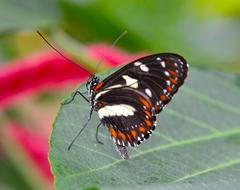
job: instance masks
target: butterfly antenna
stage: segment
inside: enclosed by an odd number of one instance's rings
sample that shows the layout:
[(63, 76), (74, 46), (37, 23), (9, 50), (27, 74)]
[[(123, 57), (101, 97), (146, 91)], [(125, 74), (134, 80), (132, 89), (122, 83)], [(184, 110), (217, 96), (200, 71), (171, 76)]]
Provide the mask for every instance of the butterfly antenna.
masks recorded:
[[(36, 33), (37, 31), (37, 33), (49, 46), (55, 51), (63, 58), (68, 61), (74, 64), (80, 66), (73, 61), (65, 56), (56, 48), (45, 38), (41, 32), (37, 30)], [(86, 70), (90, 75), (91, 73)]]
[(126, 29), (125, 31), (122, 32), (114, 41), (111, 46), (112, 47), (114, 47), (120, 39), (122, 39), (127, 33)]
[[(126, 29), (125, 31), (122, 32), (114, 41), (111, 46), (111, 47), (115, 47), (115, 46), (118, 42), (118, 41), (124, 37), (127, 33)], [(101, 66), (102, 61), (100, 61), (97, 65), (96, 69), (96, 73), (98, 71), (100, 64)]]

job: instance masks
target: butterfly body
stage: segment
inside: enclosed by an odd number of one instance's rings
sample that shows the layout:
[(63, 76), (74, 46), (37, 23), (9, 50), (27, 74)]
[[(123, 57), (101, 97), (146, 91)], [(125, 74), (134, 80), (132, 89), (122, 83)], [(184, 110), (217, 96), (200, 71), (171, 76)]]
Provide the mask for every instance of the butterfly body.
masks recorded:
[(121, 147), (132, 146), (136, 146), (148, 138), (157, 125), (156, 116), (172, 98), (177, 91), (179, 87), (183, 84), (188, 72), (188, 65), (185, 59), (176, 54), (166, 53), (156, 54), (144, 57), (134, 61), (126, 65), (102, 81), (100, 81), (95, 75), (91, 75), (88, 80), (87, 85), (89, 100), (92, 110), (96, 110), (102, 123), (107, 127), (115, 145)]

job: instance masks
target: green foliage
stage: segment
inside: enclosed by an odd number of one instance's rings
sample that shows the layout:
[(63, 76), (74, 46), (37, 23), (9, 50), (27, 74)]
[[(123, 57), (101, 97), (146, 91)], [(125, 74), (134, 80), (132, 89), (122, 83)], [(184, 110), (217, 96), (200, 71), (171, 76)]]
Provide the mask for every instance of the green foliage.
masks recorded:
[[(240, 69), (239, 65), (240, 39), (239, 33), (240, 29), (238, 18), (240, 11), (236, 12), (236, 16), (229, 17), (221, 15), (221, 11), (225, 0), (218, 1), (218, 3), (208, 3), (200, 1), (180, 1), (176, 0), (170, 1), (157, 1), (131, 0), (133, 1), (124, 0), (116, 2), (111, 0), (99, 1), (71, 1), (61, 0), (61, 6), (65, 16), (64, 25), (67, 32), (84, 41), (108, 40), (111, 43), (121, 31), (127, 30), (129, 33), (118, 45), (131, 50), (141, 50), (153, 52), (175, 52), (188, 57), (191, 63), (206, 67), (213, 67), (235, 72), (239, 73)], [(229, 3), (228, 8), (229, 11), (231, 5), (233, 10), (240, 10), (239, 3), (233, 4)]]
[(16, 0), (1, 0), (0, 5), (0, 32), (5, 32), (13, 30), (30, 29), (34, 29), (38, 27), (43, 27), (50, 26), (57, 23), (59, 20), (59, 14), (56, 5), (54, 1), (44, 0), (38, 1), (40, 0), (20, 0), (22, 1)]
[(2, 156), (1, 155), (0, 164), (0, 189), (18, 190), (21, 189), (27, 190), (31, 190), (31, 187), (29, 186), (28, 185), (23, 177), (19, 173), (16, 169), (12, 162), (11, 162)]
[[(164, 0), (160, 1), (156, 0), (152, 1), (136, 0), (129, 1), (127, 0), (117, 1), (107, 0), (103, 1), (91, 0), (60, 0), (56, 1), (44, 0), (45, 1), (34, 0), (30, 1), (24, 0), (19, 1), (15, 0), (4, 0), (0, 2), (0, 32), (3, 32), (23, 30), (47, 29), (54, 35), (57, 30), (63, 31), (82, 42), (86, 42), (107, 41), (111, 44), (122, 31), (127, 30), (129, 34), (119, 42), (118, 45), (132, 51), (165, 52), (175, 52), (189, 58), (192, 64), (196, 64), (205, 67), (212, 67), (234, 72), (240, 73), (239, 60), (240, 44), (240, 37), (239, 33), (240, 29), (239, 21), (240, 5), (237, 1), (216, 0), (212, 1), (182, 1), (174, 0), (170, 1)], [(0, 49), (0, 58), (1, 56), (1, 51), (6, 52)], [(13, 42), (9, 42), (11, 46)]]
[[(158, 126), (150, 139), (137, 148), (129, 149), (131, 159), (127, 161), (120, 159), (114, 148), (113, 144), (105, 127), (101, 128), (99, 137), (105, 145), (97, 144), (95, 138), (96, 125), (100, 122), (96, 114), (95, 114), (87, 129), (82, 134), (78, 139), (70, 151), (66, 150), (69, 144), (80, 129), (85, 121), (89, 112), (89, 105), (78, 97), (70, 104), (61, 107), (54, 124), (50, 144), (51, 148), (50, 155), (50, 160), (53, 172), (55, 176), (55, 186), (57, 190), (76, 189), (96, 186), (102, 189), (167, 189), (171, 190), (176, 189), (238, 189), (240, 186), (239, 182), (240, 156), (240, 118), (239, 99), (240, 91), (226, 75), (208, 71), (203, 71), (192, 68), (186, 84), (180, 90), (174, 99), (166, 109), (158, 115)], [(81, 85), (78, 90), (85, 91), (85, 85)], [(104, 78), (107, 75), (100, 75)]]

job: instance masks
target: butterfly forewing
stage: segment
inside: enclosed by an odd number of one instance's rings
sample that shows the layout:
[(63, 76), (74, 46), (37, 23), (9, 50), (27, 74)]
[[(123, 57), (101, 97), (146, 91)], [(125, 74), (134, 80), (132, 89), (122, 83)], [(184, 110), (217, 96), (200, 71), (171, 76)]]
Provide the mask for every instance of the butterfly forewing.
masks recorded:
[(149, 137), (149, 136), (155, 128), (156, 122), (156, 116), (171, 99), (178, 89), (183, 83), (187, 75), (188, 70), (188, 66), (185, 60), (179, 55), (167, 53), (156, 54), (141, 58), (128, 64), (99, 83), (95, 88), (95, 104), (101, 121), (107, 126), (115, 144), (123, 146), (134, 146), (140, 143)]

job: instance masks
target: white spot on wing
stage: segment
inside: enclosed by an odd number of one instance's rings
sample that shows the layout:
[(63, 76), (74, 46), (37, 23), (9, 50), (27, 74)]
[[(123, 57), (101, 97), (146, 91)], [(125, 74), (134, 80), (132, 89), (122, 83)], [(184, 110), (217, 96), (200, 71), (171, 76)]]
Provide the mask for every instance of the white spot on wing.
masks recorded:
[(156, 60), (160, 61), (162, 59), (159, 57), (157, 57)]
[(138, 83), (137, 79), (132, 78), (127, 75), (123, 75), (122, 78), (126, 81), (126, 85), (129, 86), (133, 88), (138, 88)]
[(116, 85), (114, 85), (107, 88), (108, 89), (119, 88), (123, 86), (124, 85), (118, 84)]
[(181, 59), (178, 59), (179, 62), (183, 65), (184, 64)]
[(164, 69), (166, 66), (166, 65), (164, 61), (161, 61), (161, 65)]
[(164, 73), (166, 76), (170, 76), (170, 73), (168, 71), (164, 71)]
[(142, 64), (142, 63), (138, 61), (134, 63), (134, 66), (138, 66)]
[(145, 72), (148, 72), (149, 70), (149, 69), (145, 64), (141, 64), (143, 65), (140, 65), (140, 69)]
[(166, 80), (166, 83), (169, 87), (171, 84), (170, 80)]
[(104, 90), (106, 91), (102, 91), (96, 94), (95, 99), (96, 100), (102, 95), (108, 92), (110, 90)]
[(150, 89), (146, 88), (148, 89), (145, 89), (145, 93), (150, 97), (152, 97), (152, 93)]
[(135, 110), (136, 112), (135, 108), (129, 105), (125, 104), (118, 104), (120, 105), (104, 106), (104, 107), (99, 109), (98, 112), (99, 118), (102, 119), (103, 117), (114, 116), (130, 116), (134, 115)]

